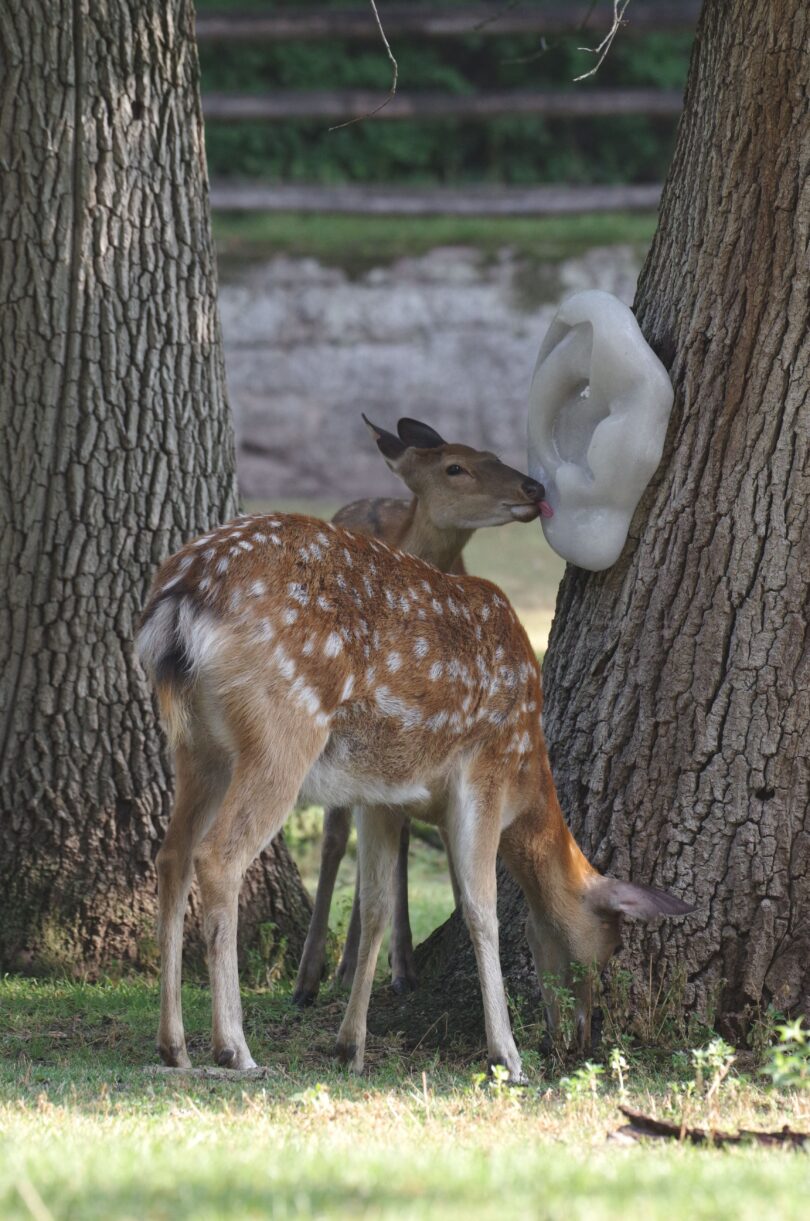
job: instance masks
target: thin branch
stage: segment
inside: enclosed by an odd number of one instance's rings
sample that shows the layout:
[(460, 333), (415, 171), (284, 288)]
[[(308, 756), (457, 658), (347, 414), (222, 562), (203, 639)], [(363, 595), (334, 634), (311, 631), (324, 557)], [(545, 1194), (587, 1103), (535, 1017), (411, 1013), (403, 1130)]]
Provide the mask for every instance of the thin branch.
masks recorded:
[(471, 27), (471, 32), (477, 32), (501, 20), (504, 15), (519, 7), (521, 0), (511, 0), (503, 9), (480, 21)]
[(591, 70), (574, 78), (576, 83), (595, 75), (609, 52), (611, 45), (623, 23), (624, 14), (631, 0), (613, 0), (613, 22), (606, 36), (597, 47), (579, 47), (578, 50), (598, 55), (598, 61)]
[(329, 132), (335, 131), (369, 119), (378, 113), (387, 106), (396, 94), (398, 77), (398, 65), (387, 38), (377, 9), (376, 0), (369, 0), (389, 60), (392, 66), (392, 79), (388, 94), (384, 100), (370, 112), (329, 128)]

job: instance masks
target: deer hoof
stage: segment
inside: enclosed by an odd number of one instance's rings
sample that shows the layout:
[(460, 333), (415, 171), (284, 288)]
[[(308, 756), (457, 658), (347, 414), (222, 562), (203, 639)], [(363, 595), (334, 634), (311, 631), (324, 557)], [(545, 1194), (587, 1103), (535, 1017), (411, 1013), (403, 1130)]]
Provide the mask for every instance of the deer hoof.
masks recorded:
[(218, 1066), (234, 1070), (244, 1070), (258, 1067), (246, 1049), (242, 1054), (235, 1047), (225, 1046), (216, 1051), (214, 1058)]
[(404, 995), (416, 989), (416, 980), (407, 976), (401, 975), (393, 979), (391, 985), (393, 991), (398, 995)]
[(318, 989), (312, 990), (303, 988), (299, 988), (294, 991), (292, 998), (293, 1005), (300, 1009), (304, 1009), (313, 1005), (317, 997), (318, 993)]
[(191, 1062), (186, 1050), (185, 1045), (176, 1043), (168, 1044), (163, 1042), (159, 1042), (157, 1048), (162, 1061), (166, 1066), (176, 1068), (191, 1068)]
[(335, 1046), (334, 1053), (337, 1059), (342, 1063), (348, 1063), (355, 1058), (357, 1051), (357, 1046), (355, 1042), (345, 1043), (338, 1040)]

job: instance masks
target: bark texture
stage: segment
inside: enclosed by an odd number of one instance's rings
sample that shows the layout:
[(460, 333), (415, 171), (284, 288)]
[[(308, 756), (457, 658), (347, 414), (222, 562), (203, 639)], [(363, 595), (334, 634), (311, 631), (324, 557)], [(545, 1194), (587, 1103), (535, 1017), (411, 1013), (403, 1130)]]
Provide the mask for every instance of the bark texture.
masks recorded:
[[(706, 0), (696, 37), (676, 151), (663, 196), (658, 231), (641, 276), (635, 307), (644, 334), (671, 373), (676, 399), (662, 462), (638, 509), (624, 553), (612, 569), (596, 575), (569, 567), (560, 590), (544, 672), (545, 728), (560, 798), (578, 841), (601, 871), (668, 888), (699, 905), (693, 917), (650, 930), (626, 929), (623, 959), (643, 989), (652, 962), (654, 981), (684, 972), (686, 1001), (738, 1036), (753, 1008), (772, 1000), (780, 1007), (810, 1011), (810, 653), (808, 649), (810, 369), (810, 13), (804, 0)], [(425, 990), (410, 1014), (385, 1010), (380, 1019), (418, 1037), (448, 1004), (442, 971), (471, 976), (471, 954), (457, 919), (443, 928), (420, 953)], [(523, 923), (522, 901), (510, 883), (501, 897), (503, 959), (514, 990), (527, 980), (527, 962), (516, 931)], [(452, 995), (459, 1031), (477, 1030), (471, 989)]]
[[(188, 1), (10, 0), (0, 15), (3, 191), (0, 200), (0, 359), (4, 372), (0, 401), (2, 435), (0, 571), (9, 575), (0, 592), (0, 968), (64, 966), (92, 973), (116, 960), (136, 960), (147, 955), (155, 898), (153, 861), (170, 806), (170, 770), (145, 679), (132, 655), (135, 622), (156, 564), (184, 540), (236, 511), (233, 439), (224, 388), (192, 8)], [(296, 947), (309, 909), (296, 872), (280, 840), (246, 887), (251, 921), (274, 920)]]

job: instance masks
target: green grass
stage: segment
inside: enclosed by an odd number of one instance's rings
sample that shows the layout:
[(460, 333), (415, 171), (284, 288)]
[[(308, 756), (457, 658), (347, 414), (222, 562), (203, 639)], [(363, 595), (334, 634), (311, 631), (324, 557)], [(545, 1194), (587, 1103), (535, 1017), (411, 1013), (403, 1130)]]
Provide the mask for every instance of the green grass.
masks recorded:
[(441, 216), (425, 217), (376, 217), (326, 214), (308, 215), (289, 213), (217, 213), (213, 217), (213, 231), (221, 262), (252, 260), (279, 254), (311, 258), (352, 271), (361, 271), (371, 266), (389, 263), (401, 257), (421, 255), (436, 247), (450, 245), (475, 247), (484, 256), (492, 256), (507, 246), (523, 257), (539, 261), (555, 261), (581, 254), (593, 246), (628, 243), (645, 250), (654, 234), (656, 220), (653, 214), (625, 213), (603, 213), (561, 217), (495, 218)]
[[(724, 1151), (667, 1145), (621, 1147), (605, 1139), (620, 1123), (615, 1085), (607, 1084), (574, 1098), (554, 1067), (528, 1048), (529, 1089), (516, 1090), (475, 1083), (476, 1064), (400, 1050), (394, 1040), (371, 1040), (368, 1073), (356, 1080), (337, 1067), (329, 1054), (343, 1004), (329, 997), (303, 1016), (291, 1009), (287, 990), (245, 992), (247, 1035), (265, 1073), (247, 1080), (154, 1071), (153, 1037), (158, 1001), (156, 985), (142, 980), (93, 985), (8, 978), (0, 982), (0, 1215), (4, 1218), (224, 1218), (297, 1216), (399, 1218), (625, 1218), (630, 1214), (646, 1218), (804, 1217), (810, 1169), (806, 1155), (748, 1148)], [(655, 1056), (630, 1055), (629, 1102), (672, 1119), (686, 1108), (688, 1121), (765, 1128), (810, 1125), (808, 1096), (774, 1092), (742, 1077), (727, 1077), (713, 1104), (700, 1095), (684, 1103), (685, 1070), (663, 1050)], [(202, 987), (186, 987), (184, 999), (192, 1058), (205, 1064), (209, 998)]]

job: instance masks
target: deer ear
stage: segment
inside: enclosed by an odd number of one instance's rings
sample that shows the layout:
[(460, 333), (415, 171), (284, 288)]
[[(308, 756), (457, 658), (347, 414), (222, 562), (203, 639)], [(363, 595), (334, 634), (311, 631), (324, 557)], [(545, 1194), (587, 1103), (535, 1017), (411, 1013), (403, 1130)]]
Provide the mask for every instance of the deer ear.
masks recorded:
[(381, 453), (390, 466), (401, 458), (407, 450), (407, 445), (393, 434), (373, 424), (365, 415), (361, 413), (364, 421), (371, 435), (376, 442)]
[(398, 420), (397, 430), (400, 438), (407, 446), (418, 448), (437, 448), (446, 444), (443, 438), (433, 429), (429, 425), (408, 417)]
[(694, 911), (695, 907), (664, 891), (656, 888), (621, 881), (608, 877), (601, 877), (588, 888), (586, 902), (598, 913), (615, 913), (647, 921), (660, 917), (684, 916)]

